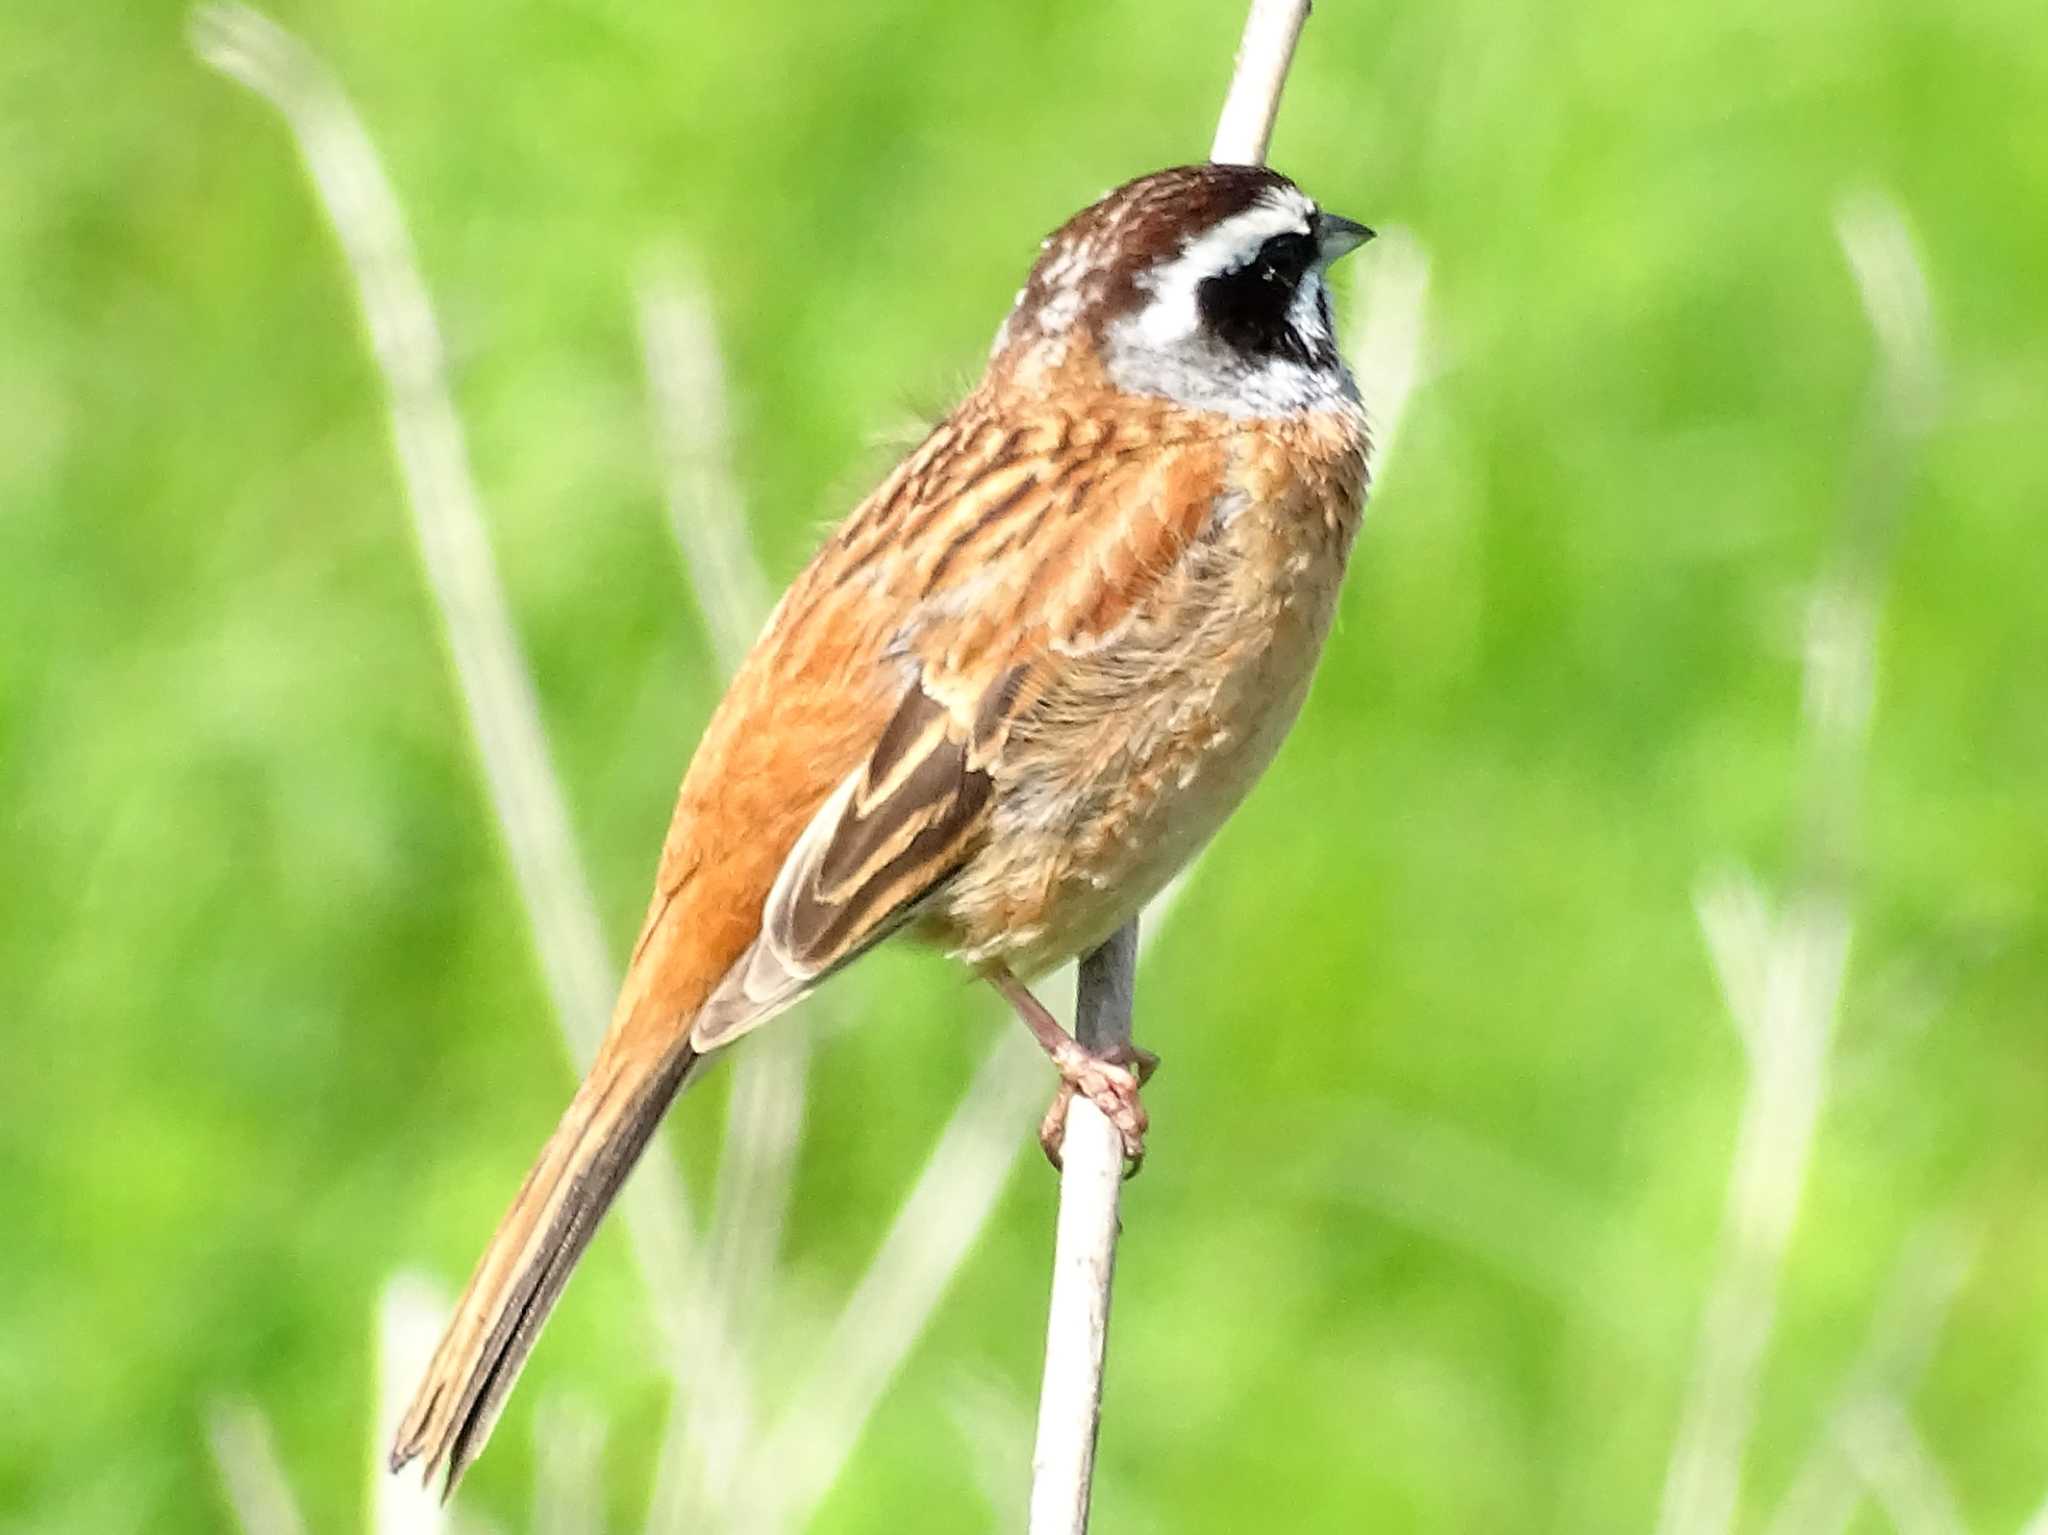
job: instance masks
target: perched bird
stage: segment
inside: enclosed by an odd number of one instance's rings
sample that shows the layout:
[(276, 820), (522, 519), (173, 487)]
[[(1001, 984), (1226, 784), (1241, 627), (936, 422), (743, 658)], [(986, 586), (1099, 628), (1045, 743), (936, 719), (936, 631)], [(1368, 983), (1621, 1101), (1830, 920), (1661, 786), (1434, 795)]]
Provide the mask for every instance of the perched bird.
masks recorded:
[(396, 1436), (393, 1470), (419, 1456), (452, 1487), (477, 1456), (572, 1268), (667, 1108), (706, 1055), (765, 1022), (897, 929), (949, 951), (997, 987), (1044, 1045), (1064, 1085), (1044, 1135), (1056, 1156), (1063, 1104), (1078, 1090), (1104, 1109), (1136, 1162), (1147, 1122), (1137, 1093), (1151, 1057), (1085, 1051), (1026, 990), (1023, 981), (1098, 945), (1139, 910), (1216, 830), (1268, 764), (1298, 711), (1327, 632), (1366, 490), (1367, 422), (1335, 338), (1326, 267), (1371, 236), (1364, 226), (1322, 211), (1288, 179), (1263, 167), (1205, 164), (1157, 171), (1113, 190), (1050, 235), (999, 332), (981, 382), (840, 526), (783, 597), (715, 713), (688, 768), (612, 1022), (587, 1076), (491, 1240)]

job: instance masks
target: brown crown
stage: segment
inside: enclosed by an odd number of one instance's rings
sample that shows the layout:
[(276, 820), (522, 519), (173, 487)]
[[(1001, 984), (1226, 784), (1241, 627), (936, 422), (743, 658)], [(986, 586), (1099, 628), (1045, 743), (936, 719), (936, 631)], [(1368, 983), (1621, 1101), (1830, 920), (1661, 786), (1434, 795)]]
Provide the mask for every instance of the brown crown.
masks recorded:
[(1163, 169), (1127, 182), (1073, 216), (1048, 237), (1005, 326), (1001, 342), (1005, 351), (1079, 329), (1099, 338), (1106, 323), (1134, 311), (1141, 299), (1137, 279), (1206, 231), (1247, 209), (1273, 189), (1294, 187), (1290, 179), (1265, 167), (1207, 163)]

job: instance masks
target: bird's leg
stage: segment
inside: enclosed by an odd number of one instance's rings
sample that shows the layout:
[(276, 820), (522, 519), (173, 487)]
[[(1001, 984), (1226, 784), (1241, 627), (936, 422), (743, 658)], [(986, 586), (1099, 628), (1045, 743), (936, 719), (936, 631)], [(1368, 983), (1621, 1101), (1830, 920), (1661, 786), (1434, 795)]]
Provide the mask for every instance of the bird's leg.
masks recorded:
[(1144, 1138), (1149, 1122), (1139, 1091), (1160, 1064), (1156, 1055), (1125, 1042), (1099, 1053), (1079, 1043), (1009, 969), (997, 965), (988, 972), (987, 979), (1012, 1007), (1061, 1076), (1061, 1085), (1040, 1127), (1040, 1142), (1050, 1162), (1059, 1168), (1068, 1108), (1076, 1092), (1087, 1097), (1113, 1125), (1121, 1138), (1129, 1176), (1135, 1175), (1144, 1159)]

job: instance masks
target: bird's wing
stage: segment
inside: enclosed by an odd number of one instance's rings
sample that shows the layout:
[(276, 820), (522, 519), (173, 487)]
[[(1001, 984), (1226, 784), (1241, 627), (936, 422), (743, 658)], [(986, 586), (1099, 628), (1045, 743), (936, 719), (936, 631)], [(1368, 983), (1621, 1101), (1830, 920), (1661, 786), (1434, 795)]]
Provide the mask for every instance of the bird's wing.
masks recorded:
[(1049, 421), (1029, 430), (960, 425), (936, 435), (838, 534), (792, 591), (777, 624), (795, 634), (856, 629), (877, 611), (890, 615), (877, 652), (899, 682), (888, 719), (867, 753), (825, 792), (781, 863), (762, 907), (759, 934), (707, 998), (692, 1027), (691, 1045), (707, 1051), (760, 1024), (899, 926), (973, 854), (994, 791), (991, 770), (1014, 720), (1067, 667), (1114, 638), (1213, 516), (1228, 446), (1213, 435), (1162, 444), (1156, 435), (1077, 439), (1073, 422)]

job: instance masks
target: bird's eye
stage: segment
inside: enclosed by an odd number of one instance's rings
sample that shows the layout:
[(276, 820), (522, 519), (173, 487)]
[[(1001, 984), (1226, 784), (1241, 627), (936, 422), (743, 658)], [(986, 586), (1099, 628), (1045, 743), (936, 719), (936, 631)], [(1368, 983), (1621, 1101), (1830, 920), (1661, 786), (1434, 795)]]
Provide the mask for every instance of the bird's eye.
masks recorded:
[(1315, 247), (1310, 237), (1303, 233), (1286, 233), (1271, 237), (1262, 244), (1256, 263), (1262, 278), (1293, 286), (1312, 263)]

